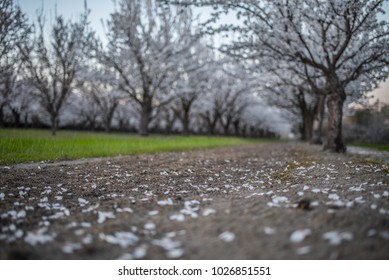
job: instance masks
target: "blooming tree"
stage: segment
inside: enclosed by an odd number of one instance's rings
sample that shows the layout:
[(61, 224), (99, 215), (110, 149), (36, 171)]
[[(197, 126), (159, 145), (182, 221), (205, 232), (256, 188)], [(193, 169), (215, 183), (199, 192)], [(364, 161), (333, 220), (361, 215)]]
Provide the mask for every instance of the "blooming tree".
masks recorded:
[(45, 38), (45, 20), (42, 14), (38, 16), (38, 31), (33, 46), (23, 50), (23, 54), (31, 84), (34, 88), (36, 97), (49, 118), (52, 132), (54, 136), (59, 125), (61, 111), (67, 98), (77, 85), (77, 76), (82, 68), (84, 62), (86, 58), (86, 54), (94, 37), (94, 33), (88, 28), (88, 15), (89, 13), (85, 6), (85, 10), (78, 22), (66, 22), (62, 16), (56, 16), (54, 23), (50, 29), (51, 33), (49, 38)]
[(102, 57), (106, 64), (114, 68), (120, 77), (120, 87), (138, 106), (140, 114), (139, 133), (144, 136), (148, 134), (149, 125), (156, 108), (163, 106), (171, 101), (173, 97), (171, 90), (172, 85), (180, 76), (182, 70), (179, 66), (179, 61), (185, 60), (191, 56), (190, 48), (198, 39), (192, 27), (192, 17), (187, 10), (162, 7), (153, 0), (123, 0), (119, 2), (117, 11), (113, 13), (108, 23), (109, 29), (108, 35), (109, 39), (109, 46), (108, 55)]
[(20, 85), (18, 76), (21, 70), (21, 58), (19, 49), (28, 43), (29, 37), (31, 33), (31, 27), (28, 23), (25, 15), (13, 0), (5, 0), (0, 2), (0, 86), (0, 127), (4, 122), (4, 110), (7, 105), (11, 111), (17, 113), (16, 106), (12, 106), (11, 103), (15, 104), (15, 97), (18, 93), (16, 88)]

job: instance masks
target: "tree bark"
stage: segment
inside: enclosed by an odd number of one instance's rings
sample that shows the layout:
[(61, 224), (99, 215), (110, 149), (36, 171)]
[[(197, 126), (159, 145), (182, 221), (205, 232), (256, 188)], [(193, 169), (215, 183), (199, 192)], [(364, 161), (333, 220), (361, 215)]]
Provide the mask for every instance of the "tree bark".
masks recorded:
[(59, 124), (59, 120), (57, 115), (52, 115), (51, 118), (51, 131), (53, 136), (55, 136), (58, 129)]
[(182, 133), (184, 136), (188, 136), (189, 134), (189, 120), (190, 122), (189, 115), (189, 111), (186, 111), (186, 109), (183, 113), (182, 123), (183, 127), (183, 129)]
[(313, 116), (311, 110), (305, 100), (305, 97), (303, 92), (301, 91), (298, 95), (298, 102), (300, 109), (302, 120), (302, 127), (301, 131), (302, 135), (302, 140), (305, 141), (310, 142), (312, 138), (313, 132), (312, 127), (313, 129)]
[(19, 127), (20, 125), (20, 113), (18, 112), (19, 111), (13, 108), (11, 108), (11, 110), (13, 117), (13, 126), (15, 127)]
[(0, 127), (4, 127), (5, 126), (4, 113), (3, 111), (4, 105), (1, 105), (0, 108)]
[(328, 129), (327, 142), (324, 147), (324, 150), (328, 150), (332, 152), (343, 153), (347, 150), (343, 142), (342, 133), (342, 128), (343, 106), (344, 102), (346, 98), (346, 94), (343, 92), (335, 92), (327, 96), (328, 120)]
[(325, 101), (326, 97), (323, 95), (321, 95), (317, 97), (314, 114), (313, 125), (312, 138), (310, 143), (319, 145), (323, 144), (322, 137), (322, 127), (324, 115), (325, 107)]
[(139, 134), (142, 136), (148, 136), (149, 132), (148, 126), (149, 126), (150, 121), (151, 117), (151, 113), (152, 109), (151, 108), (151, 104), (145, 103), (147, 104), (143, 104), (141, 108), (141, 115), (139, 127)]
[(234, 121), (233, 122), (234, 129), (235, 133), (235, 136), (240, 136), (240, 130), (239, 132), (240, 125), (240, 121), (239, 119)]

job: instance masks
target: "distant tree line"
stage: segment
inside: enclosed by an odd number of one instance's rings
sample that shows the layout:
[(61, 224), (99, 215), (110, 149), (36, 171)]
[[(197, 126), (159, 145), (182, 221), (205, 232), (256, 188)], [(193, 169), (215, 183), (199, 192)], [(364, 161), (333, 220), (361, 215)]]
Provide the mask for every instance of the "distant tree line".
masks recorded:
[(254, 95), (255, 86), (250, 76), (241, 75), (239, 65), (229, 58), (217, 56), (195, 25), (195, 20), (190, 9), (162, 6), (153, 1), (121, 1), (107, 23), (109, 40), (107, 45), (103, 45), (88, 24), (89, 11), (87, 5), (77, 21), (67, 21), (60, 15), (56, 16), (52, 25), (47, 26), (43, 11), (39, 15), (34, 25), (30, 25), (25, 15), (12, 0), (4, 0), (2, 4), (1, 79), (0, 90), (1, 94), (0, 125), (18, 127), (49, 127), (54, 135), (60, 127), (79, 129), (132, 131), (146, 136), (150, 131), (161, 133), (180, 133), (187, 135), (192, 133), (268, 137), (276, 137), (276, 129), (267, 121), (269, 117), (261, 113), (249, 114), (247, 109), (264, 107), (263, 101)]

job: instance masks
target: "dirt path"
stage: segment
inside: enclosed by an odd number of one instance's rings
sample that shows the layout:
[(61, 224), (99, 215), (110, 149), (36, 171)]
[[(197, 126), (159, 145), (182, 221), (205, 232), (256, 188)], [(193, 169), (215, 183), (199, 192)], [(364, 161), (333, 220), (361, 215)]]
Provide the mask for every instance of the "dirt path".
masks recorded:
[(227, 259), (389, 259), (389, 182), (387, 154), (337, 155), (322, 152), (319, 147), (288, 143), (277, 143), (179, 153), (121, 157), (115, 158), (2, 167), (0, 171), (0, 259)]

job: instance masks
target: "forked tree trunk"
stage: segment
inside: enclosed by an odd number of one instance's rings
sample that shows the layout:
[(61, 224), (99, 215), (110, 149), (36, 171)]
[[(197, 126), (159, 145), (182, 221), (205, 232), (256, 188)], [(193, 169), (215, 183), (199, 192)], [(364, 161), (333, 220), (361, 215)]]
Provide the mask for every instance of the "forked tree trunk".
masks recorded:
[(324, 147), (324, 150), (328, 150), (332, 152), (343, 153), (347, 150), (343, 142), (342, 133), (342, 124), (343, 110), (343, 106), (346, 96), (344, 92), (335, 92), (327, 96), (328, 120), (328, 129), (327, 142)]
[(316, 102), (315, 109), (313, 123), (313, 128), (312, 135), (311, 144), (316, 144), (320, 145), (323, 144), (322, 137), (322, 127), (324, 115), (325, 107), (325, 101), (326, 97), (323, 95), (319, 95)]

